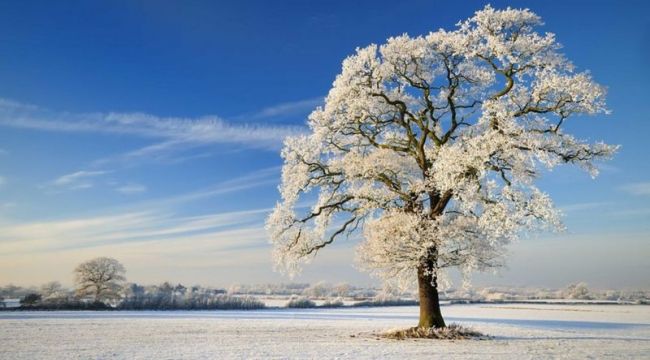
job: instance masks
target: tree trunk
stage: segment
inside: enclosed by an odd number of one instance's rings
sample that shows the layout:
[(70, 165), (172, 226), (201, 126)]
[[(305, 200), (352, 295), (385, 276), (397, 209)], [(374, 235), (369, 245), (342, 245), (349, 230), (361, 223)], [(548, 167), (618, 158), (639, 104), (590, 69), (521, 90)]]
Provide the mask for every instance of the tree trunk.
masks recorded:
[(425, 264), (418, 267), (418, 282), (420, 309), (420, 314), (418, 327), (425, 328), (442, 328), (446, 326), (440, 310), (439, 298), (437, 288), (437, 280), (431, 272), (426, 270), (432, 269), (431, 264)]

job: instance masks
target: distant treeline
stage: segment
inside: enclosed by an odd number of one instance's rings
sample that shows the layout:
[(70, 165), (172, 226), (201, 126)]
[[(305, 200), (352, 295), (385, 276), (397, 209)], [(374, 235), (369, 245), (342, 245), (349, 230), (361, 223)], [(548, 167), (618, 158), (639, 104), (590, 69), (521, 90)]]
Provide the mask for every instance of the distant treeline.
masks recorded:
[[(51, 282), (39, 287), (22, 287), (10, 285), (0, 287), (0, 309), (29, 310), (203, 310), (226, 309), (260, 309), (265, 307), (260, 295), (291, 296), (285, 306), (290, 308), (337, 307), (344, 306), (344, 299), (351, 306), (386, 306), (417, 305), (416, 294), (403, 293), (399, 294), (383, 292), (379, 289), (356, 287), (345, 283), (333, 284), (322, 282), (313, 284), (299, 283), (244, 285), (232, 285), (228, 289), (197, 286), (186, 287), (180, 284), (174, 285), (167, 282), (157, 285), (146, 286), (133, 283), (122, 285), (117, 296), (99, 302), (90, 296), (80, 296), (78, 292), (64, 287), (58, 282)], [(442, 300), (454, 302), (509, 302), (559, 299), (576, 300), (609, 301), (642, 304), (650, 304), (650, 290), (590, 290), (585, 283), (576, 283), (561, 289), (527, 288), (519, 287), (494, 287), (450, 289), (440, 294)], [(320, 300), (319, 305), (313, 300)]]
[(226, 290), (220, 289), (205, 288), (198, 286), (193, 286), (188, 288), (180, 284), (173, 286), (168, 283), (164, 283), (158, 286), (142, 286), (135, 284), (131, 284), (126, 287), (124, 297), (116, 307), (123, 310), (206, 310), (219, 309), (223, 310), (236, 309), (260, 309), (265, 307), (264, 303), (253, 297), (249, 296), (235, 296), (226, 294)]
[[(521, 301), (559, 299), (580, 300), (615, 301), (644, 304), (650, 301), (650, 290), (604, 290), (590, 289), (586, 283), (575, 283), (559, 289), (530, 287), (508, 287), (504, 286), (457, 288), (451, 288), (441, 292), (440, 296), (442, 300), (463, 300), (477, 302)], [(417, 299), (417, 294), (406, 292), (401, 293), (377, 289), (352, 286), (346, 283), (332, 284), (324, 282), (320, 282), (313, 284), (300, 283), (260, 284), (239, 284), (231, 285), (228, 290), (228, 294), (281, 295), (289, 295), (303, 297), (310, 299), (351, 298), (360, 301), (359, 306), (375, 306), (370, 303), (375, 302), (384, 303), (386, 299)]]
[[(217, 309), (221, 310), (240, 309), (238, 310), (260, 309), (265, 307), (264, 303), (251, 296), (238, 296), (228, 295), (224, 289), (215, 289), (198, 286), (186, 287), (180, 284), (174, 285), (166, 282), (160, 285), (144, 286), (132, 283), (124, 286), (119, 297), (106, 302), (95, 301), (90, 298), (79, 298), (74, 291), (63, 288), (59, 283), (49, 283), (39, 288), (25, 288), (11, 285), (0, 287), (0, 309), (4, 308), (8, 310), (213, 310)], [(20, 299), (20, 307), (7, 307), (6, 299)]]
[(646, 290), (604, 290), (590, 289), (585, 282), (571, 284), (561, 289), (526, 287), (483, 287), (451, 289), (441, 294), (441, 298), (445, 300), (465, 300), (473, 302), (492, 302), (515, 301), (548, 300), (561, 299), (574, 300), (609, 301), (642, 304), (648, 304), (650, 299), (650, 291)]
[[(348, 305), (350, 307), (370, 307), (393, 306), (411, 306), (418, 305), (419, 301), (404, 299), (395, 296), (385, 295), (380, 295), (368, 300), (353, 302)], [(284, 306), (288, 308), (337, 308), (346, 306), (341, 298), (330, 299), (319, 305), (315, 302), (306, 297), (292, 296), (288, 303)]]
[(373, 288), (353, 286), (347, 283), (341, 283), (333, 284), (325, 282), (318, 282), (313, 284), (305, 283), (288, 283), (266, 284), (237, 284), (231, 285), (228, 289), (228, 294), (255, 295), (289, 295), (302, 296), (312, 298), (334, 298), (339, 297), (365, 299), (377, 296), (381, 291)]
[(367, 307), (390, 306), (412, 306), (419, 305), (419, 302), (416, 300), (403, 299), (396, 297), (379, 297), (371, 300), (367, 300), (355, 303), (351, 306), (358, 307)]

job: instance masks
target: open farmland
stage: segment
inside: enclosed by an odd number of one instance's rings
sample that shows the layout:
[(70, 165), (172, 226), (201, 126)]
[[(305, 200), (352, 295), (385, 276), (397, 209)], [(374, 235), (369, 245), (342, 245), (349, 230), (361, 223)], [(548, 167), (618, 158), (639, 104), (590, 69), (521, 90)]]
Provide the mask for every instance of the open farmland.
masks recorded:
[(444, 341), (426, 340), (380, 340), (372, 333), (411, 326), (417, 322), (418, 307), (355, 308), (290, 310), (282, 309), (248, 311), (84, 312), (0, 312), (0, 359), (146, 359), (283, 358), (344, 358), (355, 359), (386, 358), (468, 358), (522, 359), (557, 358), (647, 358), (650, 354), (650, 307), (627, 305), (577, 305), (525, 304), (489, 305), (447, 305), (442, 309), (447, 320), (469, 326), (494, 337), (489, 340)]

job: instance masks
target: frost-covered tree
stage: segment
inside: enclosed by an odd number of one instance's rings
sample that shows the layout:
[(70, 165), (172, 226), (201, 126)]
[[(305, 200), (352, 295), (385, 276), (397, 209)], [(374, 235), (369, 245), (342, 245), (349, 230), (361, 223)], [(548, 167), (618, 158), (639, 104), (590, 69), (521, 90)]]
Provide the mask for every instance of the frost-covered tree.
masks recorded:
[(571, 284), (565, 289), (561, 292), (563, 298), (570, 299), (574, 299), (587, 300), (592, 298), (590, 291), (587, 284), (583, 282)]
[(56, 303), (68, 301), (70, 290), (66, 289), (57, 281), (52, 281), (42, 285), (40, 289), (40, 293), (43, 297), (43, 301), (49, 303)]
[(112, 258), (104, 257), (99, 257), (78, 265), (75, 271), (76, 292), (78, 296), (92, 296), (94, 300), (101, 302), (117, 298), (125, 280), (125, 268), (120, 262)]
[[(284, 160), (281, 189), (282, 200), (266, 221), (278, 267), (293, 274), (319, 251), (339, 238), (362, 229), (363, 240), (357, 251), (360, 266), (396, 286), (418, 285), (420, 304), (420, 327), (445, 327), (438, 302), (438, 290), (447, 284), (444, 268), (457, 267), (464, 273), (501, 266), (506, 245), (527, 229), (561, 229), (561, 220), (549, 197), (533, 184), (543, 171), (561, 164), (576, 164), (596, 176), (595, 161), (610, 157), (618, 147), (600, 143), (590, 144), (562, 131), (565, 123), (580, 115), (606, 113), (604, 88), (593, 81), (588, 72), (577, 72), (571, 62), (563, 56), (553, 34), (536, 32), (542, 20), (532, 11), (515, 9), (496, 10), (487, 5), (452, 31), (440, 30), (418, 37), (403, 35), (388, 39), (387, 43), (360, 48), (343, 62), (342, 71), (336, 78), (323, 106), (309, 115), (310, 134), (287, 138), (282, 153)], [(315, 199), (314, 206), (303, 210), (304, 202)]]

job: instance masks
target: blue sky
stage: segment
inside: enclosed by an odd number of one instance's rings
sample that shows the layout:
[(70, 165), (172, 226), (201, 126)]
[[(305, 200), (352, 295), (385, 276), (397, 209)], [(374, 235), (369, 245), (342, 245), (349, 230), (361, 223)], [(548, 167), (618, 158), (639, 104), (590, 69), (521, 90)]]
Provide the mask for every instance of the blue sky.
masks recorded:
[[(262, 226), (265, 216), (278, 199), (281, 138), (304, 130), (306, 115), (323, 100), (344, 59), (358, 46), (382, 42), (388, 37), (406, 32), (413, 35), (450, 27), (484, 6), (486, 2), (406, 1), (402, 3), (375, 1), (241, 1), (232, 3), (151, 1), (13, 1), (0, 4), (0, 283), (37, 284), (56, 279), (70, 285), (75, 264), (96, 256), (113, 256), (126, 264), (129, 280), (147, 283), (170, 281), (224, 286), (236, 282), (252, 283), (289, 281), (271, 270), (270, 247)], [(650, 185), (648, 84), (650, 80), (650, 4), (640, 1), (492, 2), (493, 7), (529, 7), (545, 20), (543, 31), (555, 32), (567, 56), (581, 69), (590, 69), (595, 79), (609, 88), (608, 102), (612, 115), (577, 119), (569, 129), (580, 137), (622, 145), (622, 149), (595, 180), (575, 169), (560, 168), (539, 182), (565, 212), (568, 230), (565, 234), (534, 236), (513, 245), (508, 267), (498, 275), (477, 275), (475, 283), (556, 287), (583, 280), (596, 287), (623, 288), (650, 288)], [(352, 242), (344, 242), (322, 253), (297, 281), (373, 282), (354, 268)]]

